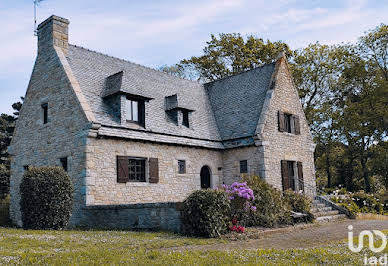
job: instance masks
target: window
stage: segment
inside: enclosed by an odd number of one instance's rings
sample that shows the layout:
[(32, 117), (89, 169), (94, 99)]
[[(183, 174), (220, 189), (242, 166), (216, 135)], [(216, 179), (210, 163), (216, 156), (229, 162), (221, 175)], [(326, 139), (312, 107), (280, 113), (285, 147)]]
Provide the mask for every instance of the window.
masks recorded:
[(30, 167), (29, 165), (24, 165), (23, 167), (24, 171), (28, 171)]
[(299, 162), (282, 160), (281, 163), (281, 169), (282, 181), (283, 189), (284, 191), (288, 189), (290, 189), (294, 191), (303, 191), (304, 189), (303, 173), (303, 169), (302, 162)]
[(248, 169), (247, 160), (243, 160), (241, 161), (240, 162), (240, 173), (247, 173), (248, 171)]
[(47, 124), (48, 122), (48, 104), (46, 103), (41, 105), (43, 113), (43, 124)]
[(183, 124), (185, 126), (189, 128), (189, 112), (185, 110), (182, 111), (183, 117), (182, 125)]
[(144, 101), (142, 100), (127, 99), (126, 102), (126, 112), (127, 112), (126, 116), (126, 120), (129, 121), (137, 123), (143, 126), (145, 125), (144, 120), (145, 122), (145, 108)]
[(62, 158), (60, 158), (60, 162), (62, 167), (64, 170), (65, 171), (67, 172), (68, 170), (68, 158), (66, 157)]
[(127, 109), (127, 120), (138, 122), (139, 120), (139, 106), (138, 101), (131, 100), (127, 100), (127, 105), (126, 103)]
[(291, 127), (292, 115), (290, 114), (284, 114), (285, 130), (285, 132), (292, 133), (292, 125)]
[(186, 161), (184, 160), (178, 160), (178, 173), (181, 174), (185, 174), (186, 172)]
[(144, 182), (146, 181), (146, 177), (145, 164), (146, 160), (144, 159), (129, 159), (129, 181), (133, 181)]
[(290, 114), (279, 111), (278, 114), (279, 131), (282, 132), (286, 132), (298, 135), (300, 134), (300, 123), (299, 116), (297, 115)]
[[(145, 158), (135, 157), (121, 156), (117, 156), (117, 183), (136, 182), (146, 182), (146, 165), (147, 159)], [(148, 183), (159, 183), (159, 175), (158, 158), (149, 158), (148, 161), (149, 176)]]

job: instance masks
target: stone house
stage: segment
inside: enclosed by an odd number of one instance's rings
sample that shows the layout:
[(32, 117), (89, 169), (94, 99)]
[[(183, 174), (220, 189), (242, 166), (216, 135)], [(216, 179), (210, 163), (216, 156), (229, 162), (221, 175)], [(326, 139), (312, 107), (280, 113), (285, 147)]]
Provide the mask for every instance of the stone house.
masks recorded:
[(70, 222), (71, 226), (92, 226), (179, 229), (179, 211), (176, 203), (184, 200), (192, 191), (202, 188), (213, 188), (236, 181), (243, 174), (256, 174), (279, 189), (305, 190), (306, 185), (315, 189), (315, 180), (313, 154), (315, 148), (298, 95), (290, 74), (285, 56), (281, 56), (273, 63), (233, 76), (204, 84), (179, 78), (159, 71), (67, 43), (69, 20), (52, 15), (38, 26), (38, 53), (15, 132), (9, 151), (12, 157), (11, 192), (10, 213), (13, 221), (20, 226), (21, 222), (19, 186), (24, 172), (30, 166), (58, 165), (63, 167), (72, 178), (75, 188), (73, 213)]

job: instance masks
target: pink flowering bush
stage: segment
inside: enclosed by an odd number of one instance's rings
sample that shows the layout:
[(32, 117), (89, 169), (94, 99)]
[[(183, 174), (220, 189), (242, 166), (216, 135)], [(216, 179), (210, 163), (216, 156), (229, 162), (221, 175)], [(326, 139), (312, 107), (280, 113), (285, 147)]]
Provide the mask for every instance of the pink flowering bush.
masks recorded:
[[(245, 224), (250, 212), (252, 211), (256, 211), (256, 206), (253, 205), (253, 201), (256, 200), (252, 189), (248, 187), (247, 182), (241, 183), (235, 182), (230, 186), (224, 185), (223, 187), (228, 197), (231, 202), (231, 214), (232, 218), (240, 221), (244, 226)], [(243, 232), (245, 230), (240, 228), (238, 231)], [(236, 227), (236, 230), (233, 229), (232, 231), (236, 231), (238, 227)]]

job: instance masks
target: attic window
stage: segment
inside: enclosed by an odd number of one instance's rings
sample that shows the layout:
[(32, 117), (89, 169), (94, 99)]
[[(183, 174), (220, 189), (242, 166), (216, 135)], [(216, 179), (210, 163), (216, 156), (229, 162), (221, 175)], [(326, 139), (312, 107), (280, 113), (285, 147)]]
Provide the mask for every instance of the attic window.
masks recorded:
[(144, 100), (134, 99), (127, 99), (126, 102), (126, 120), (130, 122), (134, 122), (139, 124), (143, 126), (145, 125), (145, 109)]

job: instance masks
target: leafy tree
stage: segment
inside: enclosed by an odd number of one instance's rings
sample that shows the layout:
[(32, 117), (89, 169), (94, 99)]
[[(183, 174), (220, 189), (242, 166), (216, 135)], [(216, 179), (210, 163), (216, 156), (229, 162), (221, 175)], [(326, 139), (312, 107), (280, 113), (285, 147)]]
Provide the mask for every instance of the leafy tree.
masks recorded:
[(215, 35), (211, 35), (211, 40), (206, 43), (206, 47), (203, 49), (204, 55), (197, 57), (194, 56), (189, 59), (182, 60), (179, 64), (181, 68), (196, 70), (198, 75), (198, 80), (209, 80), (211, 81), (222, 78), (255, 68), (264, 64), (273, 62), (280, 52), (284, 51), (287, 55), (291, 55), (291, 51), (288, 46), (288, 45), (280, 41), (275, 42), (265, 41), (261, 38), (257, 38), (252, 35), (248, 36), (245, 38), (235, 32), (231, 34), (220, 34), (217, 38)]

